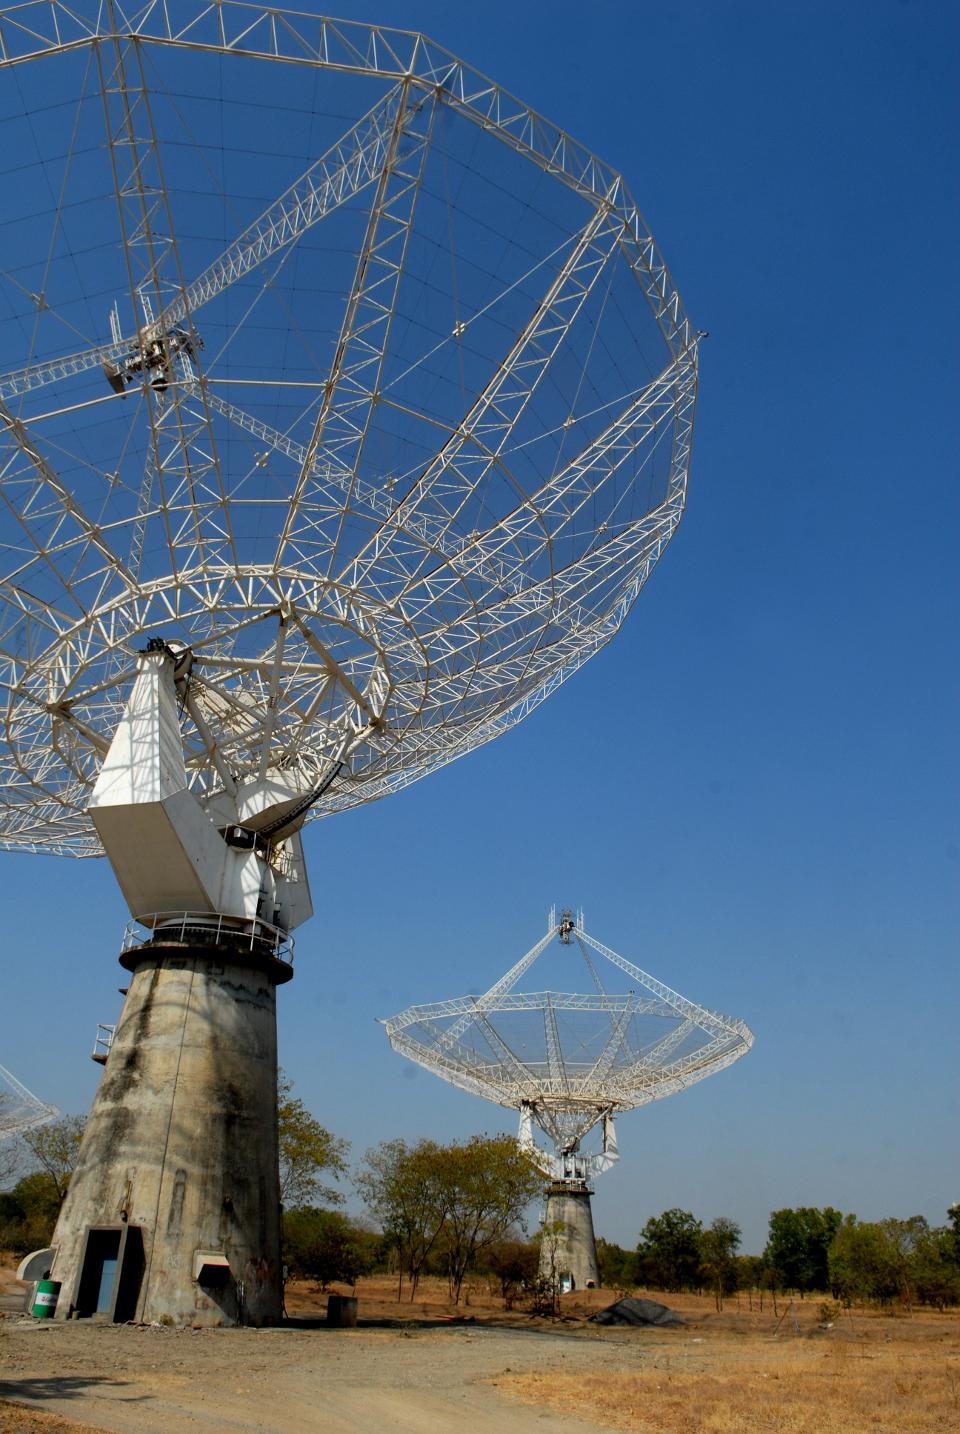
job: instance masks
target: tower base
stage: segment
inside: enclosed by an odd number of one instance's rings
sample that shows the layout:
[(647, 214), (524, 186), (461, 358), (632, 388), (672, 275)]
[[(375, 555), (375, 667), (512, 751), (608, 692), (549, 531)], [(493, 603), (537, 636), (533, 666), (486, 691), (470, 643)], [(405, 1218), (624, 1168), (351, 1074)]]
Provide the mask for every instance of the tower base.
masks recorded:
[(547, 1187), (540, 1260), (540, 1278), (562, 1291), (591, 1288), (599, 1286), (599, 1274), (591, 1206), (592, 1192), (585, 1182), (580, 1180), (558, 1180)]
[(215, 945), (182, 922), (176, 932), (166, 936), (158, 929), (146, 944), (124, 952), (121, 961), (133, 974), (52, 1243), (56, 1250), (50, 1278), (62, 1283), (56, 1318), (75, 1316), (206, 1326), (273, 1323), (282, 1315), (277, 1117), (276, 984), (291, 978), (292, 969), (243, 933), (218, 929)]

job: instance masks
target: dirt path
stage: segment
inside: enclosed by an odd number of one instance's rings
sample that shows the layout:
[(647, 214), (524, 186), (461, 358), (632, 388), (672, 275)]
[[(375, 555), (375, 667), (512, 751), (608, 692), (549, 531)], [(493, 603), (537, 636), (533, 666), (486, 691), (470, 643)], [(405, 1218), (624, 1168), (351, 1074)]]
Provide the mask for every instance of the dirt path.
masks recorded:
[[(518, 1405), (501, 1394), (494, 1381), (500, 1374), (552, 1370), (569, 1375), (636, 1368), (662, 1337), (616, 1338), (464, 1327), (398, 1330), (181, 1331), (108, 1326), (38, 1325), (5, 1321), (0, 1343), (0, 1397), (119, 1434), (163, 1434), (210, 1430), (231, 1434), (456, 1434), (542, 1434), (547, 1424), (559, 1434), (596, 1434), (601, 1426), (589, 1420)], [(0, 1432), (11, 1428), (0, 1405)]]

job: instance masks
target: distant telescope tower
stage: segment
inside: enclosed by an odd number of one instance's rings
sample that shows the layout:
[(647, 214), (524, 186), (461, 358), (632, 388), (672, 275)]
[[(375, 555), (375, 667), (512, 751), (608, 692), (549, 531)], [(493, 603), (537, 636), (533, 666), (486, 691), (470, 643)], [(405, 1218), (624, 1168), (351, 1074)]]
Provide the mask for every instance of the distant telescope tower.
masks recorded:
[[(393, 1049), (461, 1088), (519, 1112), (519, 1142), (534, 1151), (547, 1179), (540, 1272), (566, 1290), (600, 1283), (591, 1209), (592, 1180), (618, 1159), (614, 1119), (618, 1114), (679, 1091), (733, 1063), (750, 1049), (754, 1036), (744, 1022), (696, 1005), (587, 934), (582, 912), (551, 910), (546, 934), (485, 994), (414, 1006), (384, 1023)], [(556, 957), (569, 947), (583, 959), (592, 989), (588, 994), (521, 989), (522, 979), (551, 946)], [(629, 977), (628, 989), (618, 994), (604, 988), (595, 954)], [(552, 1153), (534, 1143), (534, 1125), (549, 1139)], [(590, 1152), (582, 1144), (594, 1130), (600, 1135), (599, 1147)]]

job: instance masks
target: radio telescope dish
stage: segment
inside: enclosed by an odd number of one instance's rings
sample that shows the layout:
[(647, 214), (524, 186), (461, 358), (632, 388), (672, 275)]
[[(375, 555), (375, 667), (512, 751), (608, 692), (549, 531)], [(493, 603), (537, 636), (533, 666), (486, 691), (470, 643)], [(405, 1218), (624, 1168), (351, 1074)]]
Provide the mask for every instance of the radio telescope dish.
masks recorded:
[[(109, 859), (133, 918), (120, 960), (133, 975), (55, 1238), (62, 1311), (84, 1313), (99, 1280), (83, 1268), (90, 1230), (124, 1221), (124, 1247), (115, 1249), (115, 1317), (258, 1324), (277, 1317), (281, 1306), (275, 1130), (275, 986), (292, 977), (290, 933), (312, 914), (302, 824), (387, 795), (509, 729), (616, 633), (683, 514), (690, 456), (699, 345), (658, 248), (620, 176), (567, 135), (423, 35), (224, 0), (172, 0), (133, 8), (27, 0), (0, 11), (0, 132), (7, 161), (0, 278), (0, 846)], [(213, 1190), (230, 1194), (230, 1248), (222, 1208)]]
[(193, 653), (182, 727), (189, 787), (203, 799), (279, 768), (304, 795), (325, 787), (305, 814), (317, 818), (386, 795), (493, 737), (524, 716), (615, 633), (678, 524), (687, 486), (698, 346), (662, 258), (621, 178), (570, 138), (423, 36), (237, 4), (70, 8), (48, 0), (1, 12), (5, 153), (21, 160), (5, 188), (0, 366), (0, 474), (4, 536), (0, 646), (3, 658), (0, 843), (84, 856), (101, 852), (86, 806), (125, 705), (138, 653), (155, 633)]
[[(413, 1006), (383, 1024), (393, 1049), (459, 1088), (520, 1112), (520, 1144), (532, 1149), (534, 1125), (546, 1136), (551, 1152), (538, 1151), (539, 1162), (549, 1180), (545, 1226), (560, 1226), (559, 1247), (548, 1251), (578, 1287), (598, 1282), (588, 1180), (609, 1168), (619, 1156), (613, 1120), (622, 1113), (680, 1091), (734, 1063), (752, 1047), (754, 1036), (744, 1022), (698, 1006), (605, 946), (585, 930), (583, 915), (565, 910), (558, 920), (551, 910), (546, 934), (485, 994)], [(567, 948), (578, 952), (591, 989), (588, 994), (529, 988), (527, 974), (551, 947), (554, 959)], [(616, 968), (626, 989), (611, 993), (605, 987), (595, 955)], [(590, 1153), (581, 1145), (595, 1128), (602, 1132), (600, 1149)]]
[(35, 1096), (5, 1067), (0, 1066), (0, 1140), (5, 1140), (47, 1123), (56, 1118), (59, 1112), (55, 1106), (44, 1103)]

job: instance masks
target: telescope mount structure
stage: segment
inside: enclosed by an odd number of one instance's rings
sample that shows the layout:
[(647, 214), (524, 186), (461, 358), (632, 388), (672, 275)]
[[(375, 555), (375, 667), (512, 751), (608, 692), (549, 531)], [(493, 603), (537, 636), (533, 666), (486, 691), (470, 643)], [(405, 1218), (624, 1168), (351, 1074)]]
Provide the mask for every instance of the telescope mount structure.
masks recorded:
[[(547, 1178), (541, 1250), (541, 1276), (563, 1290), (597, 1286), (599, 1278), (591, 1205), (593, 1178), (610, 1168), (618, 1157), (614, 1118), (627, 1111), (676, 1093), (732, 1064), (751, 1048), (754, 1035), (743, 1021), (697, 1006), (587, 933), (582, 912), (552, 910), (545, 935), (484, 994), (413, 1006), (383, 1023), (394, 1050), (462, 1089), (519, 1112), (519, 1143), (532, 1152)], [(586, 994), (529, 988), (523, 979), (549, 949), (552, 962), (570, 948), (580, 955), (592, 989)], [(628, 978), (627, 988), (617, 993), (606, 990), (596, 956)], [(547, 1138), (548, 1151), (534, 1144), (534, 1128)], [(596, 1149), (583, 1145), (592, 1132), (600, 1137)]]
[(0, 11), (0, 136), (11, 165), (0, 237), (0, 845), (14, 850), (108, 859), (132, 917), (119, 959), (131, 978), (50, 1252), (60, 1318), (84, 1315), (199, 1325), (275, 1322), (282, 1313), (276, 1099), (276, 988), (292, 978), (293, 933), (314, 911), (301, 836), (304, 824), (388, 795), (510, 729), (615, 635), (677, 528), (686, 502), (699, 348), (666, 265), (622, 178), (567, 134), (423, 35), (229, 0), (168, 0), (162, 5), (25, 0)]

